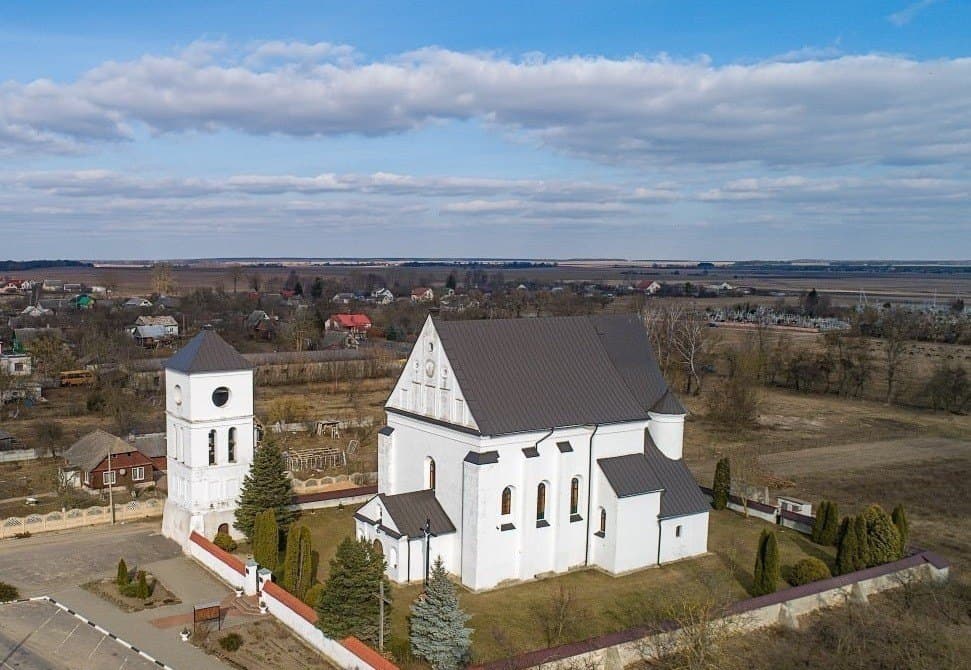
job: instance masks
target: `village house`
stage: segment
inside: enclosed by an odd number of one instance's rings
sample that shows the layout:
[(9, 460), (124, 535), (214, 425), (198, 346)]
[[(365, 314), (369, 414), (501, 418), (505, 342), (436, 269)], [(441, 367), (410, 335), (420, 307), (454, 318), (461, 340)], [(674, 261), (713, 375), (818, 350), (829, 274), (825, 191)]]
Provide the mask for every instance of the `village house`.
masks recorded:
[(412, 290), (410, 295), (412, 302), (422, 303), (429, 302), (434, 300), (434, 293), (431, 288), (423, 287), (417, 287)]
[(128, 299), (123, 303), (123, 307), (128, 308), (148, 308), (153, 306), (152, 302), (145, 298), (136, 296)]
[(656, 295), (661, 289), (663, 285), (655, 280), (646, 280), (639, 282), (636, 286), (637, 290), (647, 295)]
[(141, 315), (135, 321), (134, 326), (159, 326), (163, 328), (164, 335), (171, 337), (178, 337), (179, 333), (179, 327), (178, 323), (174, 317), (166, 315), (162, 316), (153, 316)]
[(144, 486), (153, 483), (155, 479), (155, 466), (152, 459), (139, 451), (135, 445), (101, 430), (97, 430), (84, 436), (67, 449), (63, 455), (68, 465), (61, 470), (67, 481), (77, 487), (93, 490), (100, 490), (112, 487)]
[(64, 289), (64, 284), (63, 280), (48, 279), (44, 279), (42, 283), (41, 290), (45, 292), (62, 292)]
[(0, 374), (15, 376), (28, 376), (32, 374), (32, 357), (26, 353), (14, 351), (4, 352), (2, 344), (0, 344)]
[(53, 310), (47, 308), (40, 305), (31, 305), (26, 307), (21, 311), (20, 315), (30, 318), (36, 318), (53, 315)]
[(25, 293), (31, 290), (34, 284), (29, 280), (12, 279), (8, 278), (0, 281), (0, 293), (7, 294), (18, 294)]
[(447, 570), (472, 590), (489, 589), (505, 582), (592, 566), (616, 575), (706, 552), (709, 504), (681, 458), (685, 410), (660, 373), (642, 322), (630, 315), (493, 320), (449, 321), (428, 317), (386, 405), (387, 425), (378, 432), (378, 493), (355, 514), (356, 535), (379, 548), (387, 560), (387, 576), (398, 583), (422, 579), (429, 563), (441, 556)]
[(347, 292), (342, 292), (334, 295), (330, 302), (341, 305), (347, 305), (353, 302), (357, 299), (355, 294)]
[(366, 339), (368, 332), (372, 326), (371, 320), (366, 314), (360, 313), (343, 313), (331, 315), (325, 323), (325, 331), (349, 332), (359, 339)]
[(393, 303), (396, 300), (394, 295), (388, 288), (380, 288), (371, 292), (370, 297), (370, 302), (381, 305), (385, 305)]

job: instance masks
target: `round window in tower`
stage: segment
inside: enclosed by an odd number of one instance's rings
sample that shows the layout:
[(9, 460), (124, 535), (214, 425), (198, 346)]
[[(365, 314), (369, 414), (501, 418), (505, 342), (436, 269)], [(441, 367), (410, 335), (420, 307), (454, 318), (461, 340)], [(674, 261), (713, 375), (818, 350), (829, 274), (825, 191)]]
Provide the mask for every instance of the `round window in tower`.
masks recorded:
[(173, 389), (173, 399), (176, 405), (181, 405), (183, 401), (182, 389), (180, 385), (175, 385)]
[(228, 402), (230, 394), (229, 389), (225, 387), (219, 387), (213, 391), (212, 398), (213, 404), (218, 407), (223, 407)]

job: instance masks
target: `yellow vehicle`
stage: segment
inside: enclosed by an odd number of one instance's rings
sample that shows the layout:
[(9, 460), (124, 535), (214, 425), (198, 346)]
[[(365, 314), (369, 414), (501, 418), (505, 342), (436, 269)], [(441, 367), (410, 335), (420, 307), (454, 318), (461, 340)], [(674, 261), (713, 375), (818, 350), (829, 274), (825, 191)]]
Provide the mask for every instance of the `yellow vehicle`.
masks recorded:
[(74, 370), (70, 371), (65, 371), (60, 373), (60, 386), (86, 386), (93, 385), (96, 380), (94, 372), (90, 370)]

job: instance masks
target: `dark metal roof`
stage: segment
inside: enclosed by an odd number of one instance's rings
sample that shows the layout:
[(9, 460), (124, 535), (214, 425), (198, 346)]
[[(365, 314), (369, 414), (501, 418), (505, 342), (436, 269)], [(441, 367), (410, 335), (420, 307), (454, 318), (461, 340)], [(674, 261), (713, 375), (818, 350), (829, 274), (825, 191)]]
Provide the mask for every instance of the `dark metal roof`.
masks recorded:
[(661, 491), (660, 519), (703, 513), (709, 511), (709, 504), (684, 462), (667, 458), (652, 444), (647, 444), (645, 452), (598, 460), (598, 465), (604, 473), (616, 495), (621, 498), (653, 492)]
[(492, 450), (493, 451), (479, 452), (469, 451), (464, 460), (465, 462), (476, 465), (485, 465), (497, 463), (499, 459), (498, 451)]
[(393, 434), (394, 430), (392, 427), (385, 425), (378, 432), (380, 435), (389, 436)]
[(589, 316), (459, 321), (433, 320), (471, 413), (482, 435), (493, 435), (570, 426), (649, 419), (648, 412), (669, 390), (655, 360), (644, 326), (635, 315)]
[(687, 414), (686, 410), (677, 397), (669, 390), (651, 407), (651, 411), (660, 414)]
[(227, 343), (213, 330), (206, 328), (202, 330), (174, 355), (166, 361), (164, 368), (189, 374), (194, 373), (221, 372), (252, 369), (254, 365)]
[(622, 498), (660, 491), (664, 490), (664, 485), (649, 464), (646, 456), (642, 453), (631, 454), (597, 460), (598, 465), (603, 472), (618, 498)]
[(456, 529), (436, 498), (433, 490), (429, 489), (393, 495), (378, 494), (379, 499), (396, 526), (401, 533), (411, 538), (423, 536), (423, 531), (426, 521), (430, 521), (431, 534), (438, 535), (453, 533)]

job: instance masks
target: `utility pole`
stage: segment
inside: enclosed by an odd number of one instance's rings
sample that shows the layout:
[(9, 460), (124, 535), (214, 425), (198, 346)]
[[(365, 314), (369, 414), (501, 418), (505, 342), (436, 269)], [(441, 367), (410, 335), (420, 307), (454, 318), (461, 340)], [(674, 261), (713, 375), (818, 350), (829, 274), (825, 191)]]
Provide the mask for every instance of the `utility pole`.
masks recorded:
[(379, 583), (379, 591), (377, 595), (379, 602), (379, 651), (383, 652), (384, 642), (384, 633), (385, 621), (384, 610), (385, 604), (391, 605), (391, 601), (384, 596), (384, 583), (383, 576)]
[(109, 481), (108, 486), (109, 504), (111, 512), (111, 523), (115, 524), (116, 520), (115, 515), (115, 508), (113, 502), (113, 489), (115, 478), (115, 474), (112, 469), (111, 460), (111, 453), (112, 449), (110, 445), (108, 447), (108, 465)]

